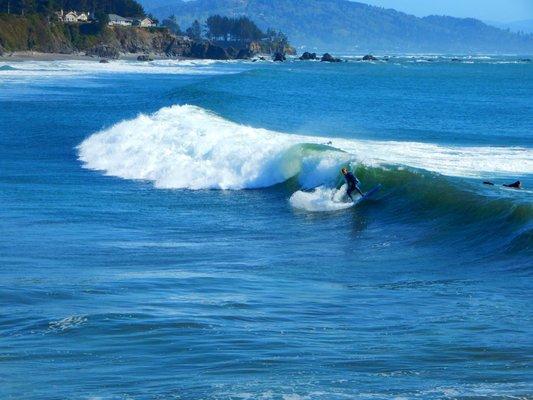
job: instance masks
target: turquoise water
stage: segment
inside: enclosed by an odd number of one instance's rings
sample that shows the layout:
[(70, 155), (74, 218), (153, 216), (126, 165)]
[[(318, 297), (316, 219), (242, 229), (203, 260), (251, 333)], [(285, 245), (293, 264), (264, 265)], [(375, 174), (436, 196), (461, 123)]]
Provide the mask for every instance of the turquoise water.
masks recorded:
[[(531, 398), (533, 210), (533, 65), (514, 57), (464, 57), (453, 63), (449, 57), (400, 57), (388, 62), (327, 64), (292, 61), (284, 64), (156, 61), (152, 63), (118, 62), (107, 64), (77, 61), (0, 63), (0, 381), (0, 397), (4, 399), (407, 399), (470, 399)], [(339, 168), (349, 165), (362, 181), (364, 191), (381, 182), (383, 189), (371, 200), (349, 207), (342, 201)], [(505, 189), (500, 184), (521, 179), (524, 190)]]

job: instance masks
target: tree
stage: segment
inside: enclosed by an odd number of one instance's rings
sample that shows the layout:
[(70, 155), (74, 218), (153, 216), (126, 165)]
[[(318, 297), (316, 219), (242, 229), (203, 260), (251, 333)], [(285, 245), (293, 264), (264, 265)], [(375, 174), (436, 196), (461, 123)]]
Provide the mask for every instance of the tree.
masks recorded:
[(208, 18), (206, 22), (207, 28), (207, 36), (211, 39), (215, 39), (227, 41), (230, 34), (232, 24), (232, 20), (227, 17), (223, 17), (219, 15), (213, 15)]
[(99, 33), (103, 32), (107, 26), (109, 22), (109, 18), (108, 14), (100, 11), (95, 13), (95, 15), (96, 23), (95, 21), (96, 32)]
[(186, 31), (187, 36), (188, 36), (192, 39), (197, 41), (201, 40), (202, 32), (201, 26), (198, 20), (195, 20), (192, 24)]
[(208, 18), (206, 22), (207, 30), (207, 37), (211, 39), (228, 41), (230, 38), (235, 41), (248, 42), (259, 40), (263, 38), (264, 36), (263, 32), (258, 28), (256, 24), (247, 17), (233, 18), (223, 17), (219, 15), (213, 15)]
[(169, 31), (177, 35), (181, 35), (182, 33), (180, 27), (178, 23), (175, 15), (172, 15), (162, 21), (162, 26), (163, 26), (169, 29)]
[(51, 15), (56, 7), (54, 0), (37, 0), (37, 13), (47, 15)]
[(231, 35), (235, 40), (243, 42), (247, 42), (259, 40), (264, 37), (263, 33), (257, 26), (253, 21), (246, 17), (240, 17), (240, 18), (232, 20)]

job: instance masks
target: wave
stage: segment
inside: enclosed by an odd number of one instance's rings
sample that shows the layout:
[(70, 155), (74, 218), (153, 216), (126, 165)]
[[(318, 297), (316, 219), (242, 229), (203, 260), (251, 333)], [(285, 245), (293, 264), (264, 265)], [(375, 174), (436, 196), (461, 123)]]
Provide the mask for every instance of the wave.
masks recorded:
[(199, 107), (188, 105), (163, 108), (152, 115), (141, 115), (131, 120), (123, 121), (86, 139), (78, 146), (79, 158), (86, 168), (102, 171), (108, 175), (129, 179), (150, 180), (159, 188), (176, 189), (240, 189), (269, 187), (297, 176), (301, 185), (308, 188), (333, 183), (338, 177), (339, 167), (348, 163), (385, 168), (414, 168), (457, 177), (512, 177), (533, 174), (533, 149), (517, 147), (458, 147), (412, 142), (356, 140), (286, 134), (234, 123)]
[[(467, 177), (513, 178), (533, 174), (533, 149), (517, 147), (459, 147), (411, 142), (375, 141), (330, 138), (288, 134), (237, 124), (196, 106), (184, 105), (163, 108), (151, 115), (142, 114), (91, 135), (78, 146), (79, 159), (85, 168), (120, 178), (152, 181), (156, 188), (173, 189), (250, 189), (270, 187), (283, 183), (292, 193), (288, 202), (296, 209), (317, 212), (339, 211), (354, 206), (345, 201), (345, 190), (336, 188), (342, 180), (339, 170), (343, 166), (351, 166), (367, 189), (379, 183), (384, 187), (372, 201), (390, 200), (381, 202), (379, 219), (384, 223), (424, 223), (440, 224), (433, 237), (445, 236), (457, 241), (466, 234), (470, 243), (479, 248), (488, 245), (487, 254), (493, 254), (495, 250), (514, 253), (531, 250), (533, 210), (530, 192), (483, 186), (479, 181), (458, 178)], [(494, 243), (495, 231), (499, 239)], [(464, 232), (457, 237), (456, 231)]]
[(13, 79), (43, 79), (59, 77), (65, 78), (92, 75), (119, 74), (163, 74), (178, 75), (182, 74), (195, 75), (213, 75), (239, 73), (245, 67), (244, 63), (210, 60), (157, 60), (150, 62), (142, 62), (126, 60), (115, 60), (108, 63), (100, 63), (95, 60), (59, 60), (55, 61), (29, 61), (17, 62), (15, 67), (8, 65), (0, 67), (0, 80)]

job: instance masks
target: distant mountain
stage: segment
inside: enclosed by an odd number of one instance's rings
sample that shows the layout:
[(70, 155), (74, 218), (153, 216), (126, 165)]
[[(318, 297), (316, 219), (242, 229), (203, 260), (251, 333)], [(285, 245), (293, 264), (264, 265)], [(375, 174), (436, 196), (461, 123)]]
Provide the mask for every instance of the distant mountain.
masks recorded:
[(508, 29), (513, 32), (533, 33), (533, 18), (528, 20), (524, 20), (508, 22), (506, 22), (484, 21), (488, 24), (503, 29)]
[(323, 50), (365, 52), (373, 51), (404, 52), (480, 52), (495, 53), (499, 52), (533, 54), (533, 35), (522, 35), (502, 30), (472, 18), (462, 19), (444, 16), (431, 16), (420, 18), (390, 9), (386, 9), (346, 0), (194, 0), (190, 1), (172, 0), (141, 0), (146, 9), (161, 18), (175, 14), (182, 28), (188, 26), (196, 19), (203, 21), (210, 15), (217, 14), (228, 16), (246, 15), (256, 22), (263, 30), (270, 27), (281, 30), (288, 35), (291, 42), (302, 48)]

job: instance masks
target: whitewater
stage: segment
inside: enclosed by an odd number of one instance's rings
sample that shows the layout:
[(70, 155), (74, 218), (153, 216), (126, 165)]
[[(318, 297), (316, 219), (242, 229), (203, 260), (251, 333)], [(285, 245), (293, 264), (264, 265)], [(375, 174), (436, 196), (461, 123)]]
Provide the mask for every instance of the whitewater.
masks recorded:
[(102, 171), (109, 175), (129, 179), (151, 180), (157, 188), (174, 189), (250, 189), (268, 187), (298, 175), (301, 185), (307, 188), (331, 182), (336, 176), (340, 166), (349, 163), (386, 168), (411, 167), (450, 176), (473, 178), (501, 176), (508, 177), (533, 173), (533, 149), (520, 147), (461, 147), (412, 142), (358, 140), (288, 134), (234, 123), (202, 108), (190, 105), (164, 107), (152, 115), (140, 114), (137, 118), (120, 122), (113, 126), (90, 136), (78, 146), (79, 158), (86, 168)]

